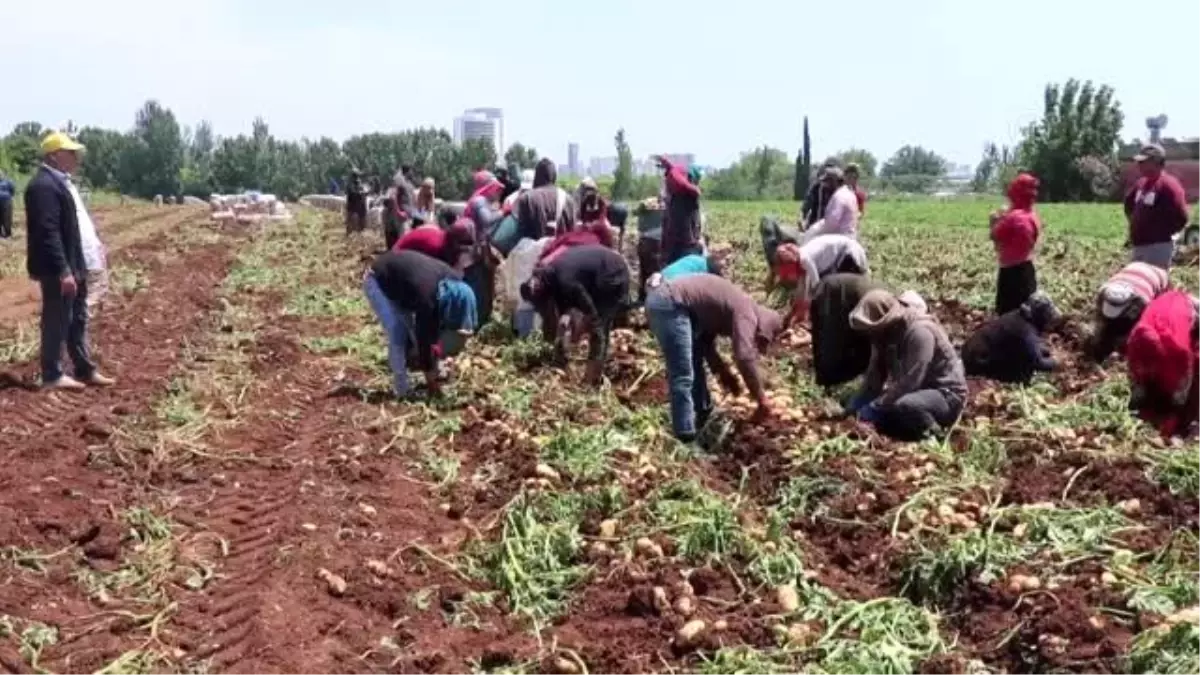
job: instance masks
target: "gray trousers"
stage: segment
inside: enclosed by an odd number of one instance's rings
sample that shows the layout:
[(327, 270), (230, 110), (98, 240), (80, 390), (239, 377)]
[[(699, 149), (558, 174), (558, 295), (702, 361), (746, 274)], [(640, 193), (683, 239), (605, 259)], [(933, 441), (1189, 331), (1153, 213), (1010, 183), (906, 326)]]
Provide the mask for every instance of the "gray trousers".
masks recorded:
[(1150, 264), (1165, 270), (1170, 270), (1174, 253), (1174, 242), (1164, 242), (1133, 247), (1132, 256), (1132, 261)]
[(62, 350), (65, 343), (77, 379), (87, 379), (95, 372), (95, 366), (91, 359), (87, 338), (88, 306), (88, 283), (86, 279), (77, 279), (77, 293), (71, 297), (63, 296), (58, 277), (40, 279), (42, 303), (42, 313), (40, 321), (41, 343), (40, 357), (43, 383), (53, 382), (63, 375), (61, 363)]

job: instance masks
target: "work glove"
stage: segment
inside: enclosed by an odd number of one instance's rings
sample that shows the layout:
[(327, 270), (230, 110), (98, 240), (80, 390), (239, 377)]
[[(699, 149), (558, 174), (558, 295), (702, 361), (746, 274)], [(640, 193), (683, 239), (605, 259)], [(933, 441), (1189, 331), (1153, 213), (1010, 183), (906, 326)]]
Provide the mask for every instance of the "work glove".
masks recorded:
[(870, 403), (872, 399), (862, 392), (852, 397), (844, 406), (845, 413), (849, 415), (854, 415)]
[(876, 403), (869, 403), (858, 410), (857, 416), (860, 421), (876, 425), (880, 417), (880, 410)]

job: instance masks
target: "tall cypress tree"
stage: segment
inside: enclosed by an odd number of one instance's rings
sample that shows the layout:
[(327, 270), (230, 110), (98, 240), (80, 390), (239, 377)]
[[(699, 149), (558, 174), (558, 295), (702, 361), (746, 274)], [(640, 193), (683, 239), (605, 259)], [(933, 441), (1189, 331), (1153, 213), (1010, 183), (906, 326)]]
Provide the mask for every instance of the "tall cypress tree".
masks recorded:
[(803, 123), (803, 145), (797, 156), (793, 191), (795, 201), (802, 201), (805, 197), (809, 188), (811, 172), (811, 148), (808, 119), (805, 115)]

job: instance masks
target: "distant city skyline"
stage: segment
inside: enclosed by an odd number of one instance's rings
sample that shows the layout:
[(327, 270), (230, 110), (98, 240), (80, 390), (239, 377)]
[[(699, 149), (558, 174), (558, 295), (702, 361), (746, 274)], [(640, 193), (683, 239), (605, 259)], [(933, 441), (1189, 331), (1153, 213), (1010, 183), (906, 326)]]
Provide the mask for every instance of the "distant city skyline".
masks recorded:
[(502, 109), (493, 107), (477, 107), (467, 109), (453, 121), (453, 139), (455, 143), (461, 145), (465, 140), (485, 139), (491, 142), (496, 151), (497, 157), (502, 157), (507, 148), (504, 136), (504, 118)]

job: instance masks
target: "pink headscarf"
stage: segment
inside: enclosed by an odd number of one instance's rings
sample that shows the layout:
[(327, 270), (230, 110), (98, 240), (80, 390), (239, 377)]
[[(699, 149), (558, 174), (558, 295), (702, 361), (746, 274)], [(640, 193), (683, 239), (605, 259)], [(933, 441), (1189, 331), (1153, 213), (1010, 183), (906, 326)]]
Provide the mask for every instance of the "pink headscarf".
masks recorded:
[(489, 202), (500, 195), (503, 192), (504, 186), (490, 171), (482, 170), (477, 172), (473, 175), (474, 191), (467, 201), (469, 202), (480, 196), (485, 197)]

